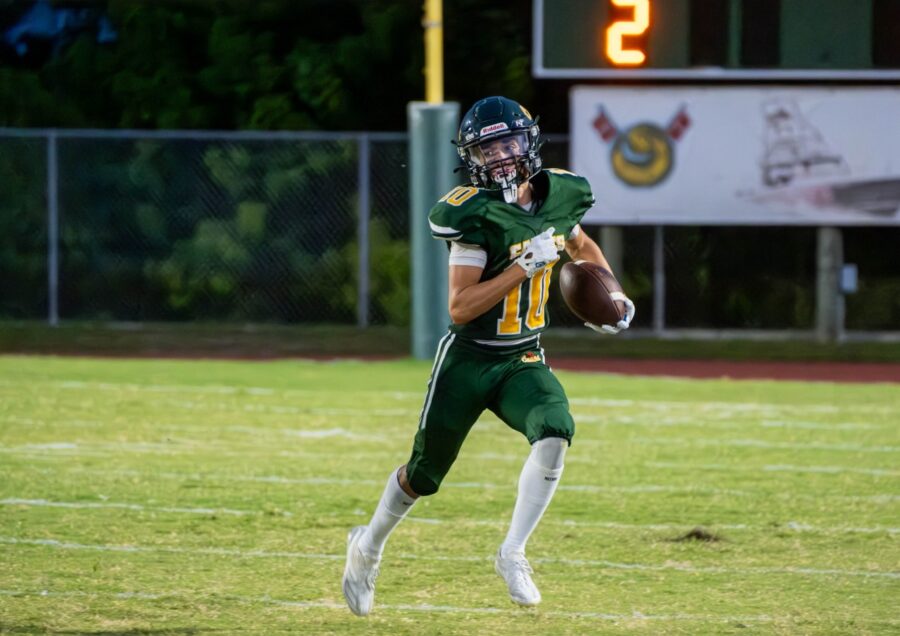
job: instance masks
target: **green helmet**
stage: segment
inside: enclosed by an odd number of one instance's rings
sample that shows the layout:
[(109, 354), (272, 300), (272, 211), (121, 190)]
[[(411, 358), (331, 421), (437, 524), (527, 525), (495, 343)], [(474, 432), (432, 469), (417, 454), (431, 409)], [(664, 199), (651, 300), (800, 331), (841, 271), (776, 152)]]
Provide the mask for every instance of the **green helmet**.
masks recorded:
[(540, 156), (540, 132), (537, 122), (525, 108), (516, 102), (505, 97), (493, 96), (478, 101), (467, 112), (460, 123), (457, 142), (457, 149), (474, 185), (483, 188), (503, 191), (505, 201), (509, 203), (516, 201), (518, 185), (527, 181), (541, 170), (542, 162)]

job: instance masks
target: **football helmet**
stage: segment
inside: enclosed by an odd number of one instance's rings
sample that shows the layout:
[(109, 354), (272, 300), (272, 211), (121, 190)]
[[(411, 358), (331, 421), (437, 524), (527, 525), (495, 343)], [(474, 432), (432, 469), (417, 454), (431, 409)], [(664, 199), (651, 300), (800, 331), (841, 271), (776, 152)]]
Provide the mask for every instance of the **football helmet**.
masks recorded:
[(464, 116), (460, 124), (456, 143), (458, 152), (474, 186), (493, 190), (502, 189), (505, 202), (512, 203), (517, 200), (518, 185), (526, 182), (541, 170), (542, 163), (539, 152), (541, 144), (538, 118), (533, 118), (527, 109), (511, 99), (499, 96), (483, 98), (475, 103)]

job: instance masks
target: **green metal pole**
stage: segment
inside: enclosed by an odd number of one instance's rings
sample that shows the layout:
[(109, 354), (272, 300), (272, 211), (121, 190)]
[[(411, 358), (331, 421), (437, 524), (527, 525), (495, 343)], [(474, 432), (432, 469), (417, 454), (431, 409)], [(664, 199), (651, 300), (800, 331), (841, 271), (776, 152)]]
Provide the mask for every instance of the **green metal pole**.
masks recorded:
[(843, 263), (843, 242), (841, 229), (833, 227), (819, 227), (817, 235), (817, 271), (816, 304), (816, 332), (818, 340), (822, 342), (835, 342), (843, 330), (843, 325), (840, 321), (843, 317), (843, 298), (839, 291), (839, 278)]
[(417, 359), (433, 358), (439, 339), (446, 333), (449, 322), (448, 311), (448, 250), (443, 242), (432, 238), (428, 221), (428, 213), (433, 205), (460, 181), (452, 172), (460, 163), (452, 142), (455, 138), (459, 120), (459, 104), (451, 102), (439, 104), (412, 101), (408, 106), (410, 186), (410, 240), (411, 246), (412, 356)]
[(741, 63), (742, 29), (742, 0), (729, 0), (728, 11), (728, 20), (729, 24), (728, 35), (728, 55), (727, 66), (733, 68), (739, 68)]

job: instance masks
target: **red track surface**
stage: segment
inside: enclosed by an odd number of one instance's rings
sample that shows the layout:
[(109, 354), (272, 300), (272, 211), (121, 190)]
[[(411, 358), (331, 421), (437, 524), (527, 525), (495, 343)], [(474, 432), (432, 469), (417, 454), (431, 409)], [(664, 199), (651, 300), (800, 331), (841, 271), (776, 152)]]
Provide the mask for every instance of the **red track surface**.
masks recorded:
[[(629, 359), (557, 357), (550, 355), (547, 360), (553, 368), (572, 371), (599, 372), (628, 375), (709, 378), (815, 381), (861, 383), (900, 383), (900, 363), (747, 361), (662, 359)], [(144, 351), (125, 354), (109, 354), (60, 352), (53, 355), (108, 358), (207, 359), (264, 361), (290, 358), (320, 360), (354, 359), (375, 361), (397, 359), (395, 355), (315, 355), (288, 356), (260, 353), (250, 355), (238, 353), (186, 351), (177, 353)]]
[(900, 383), (900, 364), (879, 363), (825, 362), (771, 362), (749, 361), (743, 362), (712, 360), (650, 360), (583, 358), (557, 358), (551, 356), (547, 359), (554, 368), (577, 371), (588, 371), (635, 375), (707, 378), (759, 379), (872, 383), (877, 382)]

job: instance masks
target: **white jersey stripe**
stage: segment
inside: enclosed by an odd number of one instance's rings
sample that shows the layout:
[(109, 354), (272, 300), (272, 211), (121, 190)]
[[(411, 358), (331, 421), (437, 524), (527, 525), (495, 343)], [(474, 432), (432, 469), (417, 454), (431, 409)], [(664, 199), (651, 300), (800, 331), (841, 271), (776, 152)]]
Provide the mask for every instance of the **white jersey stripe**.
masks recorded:
[(532, 335), (520, 339), (512, 340), (486, 340), (474, 339), (473, 341), (479, 344), (497, 347), (509, 347), (522, 344), (537, 339), (537, 336)]
[(456, 229), (448, 226), (440, 226), (429, 220), (430, 230), (436, 235), (443, 237), (458, 236), (462, 236), (462, 231)]
[(426, 400), (419, 421), (419, 430), (424, 429), (431, 404), (441, 365), (442, 365), (447, 352), (455, 338), (455, 334), (449, 332), (440, 342), (436, 353), (435, 360), (432, 370)]

